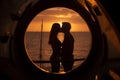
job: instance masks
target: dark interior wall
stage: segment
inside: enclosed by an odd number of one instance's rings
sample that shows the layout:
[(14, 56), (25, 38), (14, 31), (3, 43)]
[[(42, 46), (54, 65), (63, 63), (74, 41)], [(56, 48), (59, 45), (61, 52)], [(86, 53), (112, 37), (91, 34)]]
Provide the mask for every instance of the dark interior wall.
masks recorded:
[(105, 9), (109, 15), (110, 16), (117, 27), (117, 28), (119, 31), (120, 33), (120, 8), (119, 10), (120, 5), (119, 0), (99, 0), (102, 5)]
[[(2, 35), (6, 32), (4, 31), (8, 31), (12, 28), (11, 24), (12, 26), (12, 19), (11, 18), (13, 14), (16, 14), (19, 9), (23, 4), (24, 3), (29, 0), (1, 0), (0, 3), (0, 35)], [(9, 24), (8, 25), (8, 23), (9, 23)], [(9, 27), (9, 28), (8, 29), (8, 27)]]

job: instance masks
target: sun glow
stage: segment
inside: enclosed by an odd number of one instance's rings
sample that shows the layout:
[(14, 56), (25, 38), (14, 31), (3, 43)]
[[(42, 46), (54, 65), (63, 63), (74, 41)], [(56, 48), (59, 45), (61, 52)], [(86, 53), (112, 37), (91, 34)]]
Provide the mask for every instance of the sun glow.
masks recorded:
[(62, 27), (62, 22), (57, 22), (61, 25), (59, 26)]

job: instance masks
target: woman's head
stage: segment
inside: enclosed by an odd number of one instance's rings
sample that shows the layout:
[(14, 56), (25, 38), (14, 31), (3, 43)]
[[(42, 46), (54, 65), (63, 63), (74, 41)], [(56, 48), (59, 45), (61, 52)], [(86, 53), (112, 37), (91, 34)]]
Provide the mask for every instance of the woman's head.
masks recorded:
[(59, 32), (60, 28), (60, 24), (58, 23), (54, 23), (52, 26), (51, 32), (55, 33)]
[(60, 30), (60, 24), (58, 23), (53, 23), (50, 33), (49, 40), (49, 44), (51, 44), (53, 40), (53, 39), (57, 38), (57, 34)]

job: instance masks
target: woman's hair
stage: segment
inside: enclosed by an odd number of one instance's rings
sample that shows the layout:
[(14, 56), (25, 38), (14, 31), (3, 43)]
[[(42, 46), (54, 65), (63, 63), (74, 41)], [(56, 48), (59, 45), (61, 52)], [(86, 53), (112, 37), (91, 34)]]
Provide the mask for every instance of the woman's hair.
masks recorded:
[(52, 26), (50, 33), (49, 40), (49, 42), (47, 43), (51, 44), (52, 39), (55, 37), (57, 37), (57, 33), (59, 32), (60, 28), (60, 24), (58, 23), (54, 23)]

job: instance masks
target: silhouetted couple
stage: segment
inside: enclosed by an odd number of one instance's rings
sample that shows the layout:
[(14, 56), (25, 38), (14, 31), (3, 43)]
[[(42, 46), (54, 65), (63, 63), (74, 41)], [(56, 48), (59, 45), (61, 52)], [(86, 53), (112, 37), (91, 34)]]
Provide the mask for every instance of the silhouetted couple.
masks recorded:
[(60, 61), (62, 64), (65, 72), (66, 72), (70, 70), (72, 70), (73, 65), (74, 61), (73, 56), (74, 43), (74, 39), (70, 32), (71, 26), (72, 25), (68, 22), (63, 22), (62, 24), (62, 28), (61, 28), (59, 23), (54, 23), (52, 26), (49, 39), (49, 43), (51, 46), (53, 50), (53, 52), (50, 58), (52, 68), (52, 72), (59, 72), (60, 70)]

